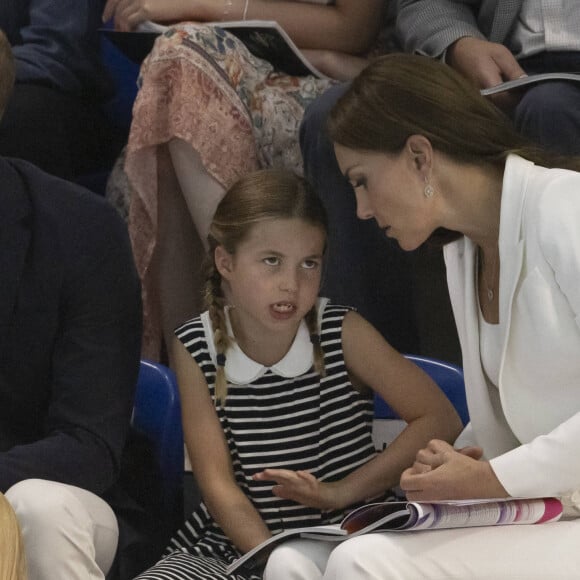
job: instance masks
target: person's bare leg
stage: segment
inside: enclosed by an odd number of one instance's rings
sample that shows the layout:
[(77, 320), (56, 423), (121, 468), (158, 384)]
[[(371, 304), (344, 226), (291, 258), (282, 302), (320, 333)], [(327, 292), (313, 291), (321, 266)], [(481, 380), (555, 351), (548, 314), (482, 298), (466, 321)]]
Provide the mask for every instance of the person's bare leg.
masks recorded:
[(225, 194), (225, 188), (207, 172), (198, 153), (186, 142), (180, 139), (173, 139), (169, 142), (168, 147), (175, 174), (178, 180), (192, 219), (199, 236), (207, 248), (207, 237), (210, 225), (217, 206)]
[(186, 202), (173, 169), (169, 153), (167, 147), (160, 147), (159, 156), (159, 225), (158, 242), (152, 267), (156, 269), (160, 306), (162, 332), (169, 358), (169, 365), (172, 366), (172, 354), (170, 349), (174, 330), (178, 325), (202, 312), (203, 301), (202, 297), (204, 282), (202, 267), (206, 252), (192, 222)]

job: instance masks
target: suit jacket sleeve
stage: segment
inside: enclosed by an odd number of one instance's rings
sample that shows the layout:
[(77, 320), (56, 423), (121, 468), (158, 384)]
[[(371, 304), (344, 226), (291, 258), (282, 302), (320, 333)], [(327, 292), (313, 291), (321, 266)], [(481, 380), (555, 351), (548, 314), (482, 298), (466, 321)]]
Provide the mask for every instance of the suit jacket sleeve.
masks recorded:
[(29, 24), (20, 30), (21, 43), (13, 46), (16, 65), (16, 77), (19, 82), (37, 82), (59, 89), (69, 94), (90, 96), (93, 86), (103, 86), (101, 78), (103, 74), (99, 59), (99, 45), (98, 30), (102, 7), (102, 0), (29, 0)]
[[(103, 200), (87, 193), (83, 196), (66, 197), (62, 205), (52, 210), (55, 216), (61, 211), (66, 217), (48, 219), (43, 241), (53, 240), (59, 252), (55, 253), (54, 266), (62, 275), (58, 308), (58, 328), (53, 344), (45, 344), (50, 353), (50, 377), (40, 377), (49, 382), (49, 399), (46, 414), (40, 417), (44, 436), (28, 443), (16, 445), (0, 455), (0, 490), (4, 491), (15, 483), (28, 478), (40, 478), (72, 484), (99, 494), (110, 488), (116, 480), (129, 426), (140, 355), (141, 321), (140, 285), (134, 266), (125, 224), (113, 209)], [(48, 197), (54, 192), (47, 186), (40, 194)], [(37, 270), (45, 275), (50, 265), (44, 264)], [(35, 231), (37, 238), (43, 238), (43, 233)], [(56, 196), (53, 206), (59, 203)]]
[(406, 52), (417, 53), (433, 57), (440, 57), (450, 45), (461, 37), (469, 36), (484, 39), (486, 38), (478, 28), (476, 12), (481, 2), (472, 0), (399, 0), (396, 27), (399, 38)]

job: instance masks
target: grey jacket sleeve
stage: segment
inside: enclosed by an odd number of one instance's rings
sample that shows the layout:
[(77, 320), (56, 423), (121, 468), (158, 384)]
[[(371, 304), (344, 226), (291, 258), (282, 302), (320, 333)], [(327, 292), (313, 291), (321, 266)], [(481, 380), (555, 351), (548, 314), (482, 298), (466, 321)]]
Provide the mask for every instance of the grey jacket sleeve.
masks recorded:
[(400, 40), (406, 52), (417, 53), (433, 57), (439, 57), (454, 42), (460, 38), (468, 36), (485, 39), (485, 35), (479, 29), (477, 15), (481, 2), (473, 0), (398, 0), (396, 29)]

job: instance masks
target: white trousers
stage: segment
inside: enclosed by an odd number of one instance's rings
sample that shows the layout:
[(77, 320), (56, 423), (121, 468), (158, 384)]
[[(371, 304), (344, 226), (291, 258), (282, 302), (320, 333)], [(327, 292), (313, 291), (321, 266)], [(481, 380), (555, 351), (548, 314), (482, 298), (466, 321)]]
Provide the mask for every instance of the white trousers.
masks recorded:
[(118, 538), (118, 527), (116, 518), (110, 506), (95, 494), (74, 486), (45, 480), (29, 479), (12, 486), (5, 495), (13, 507), (20, 525), (24, 542), (29, 580), (103, 580), (114, 560)]
[(340, 543), (311, 540), (297, 540), (286, 542), (273, 551), (265, 568), (264, 580), (570, 580), (580, 579), (580, 519), (537, 525), (513, 525), (493, 527), (399, 533), (380, 533), (363, 535)]

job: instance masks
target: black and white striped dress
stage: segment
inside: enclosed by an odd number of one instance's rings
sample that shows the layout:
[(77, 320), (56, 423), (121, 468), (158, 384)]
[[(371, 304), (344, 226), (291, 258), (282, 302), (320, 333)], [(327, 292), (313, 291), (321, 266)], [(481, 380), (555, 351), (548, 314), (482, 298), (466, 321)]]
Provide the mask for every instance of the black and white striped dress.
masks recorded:
[[(333, 481), (341, 479), (376, 455), (371, 436), (372, 406), (370, 396), (358, 393), (349, 381), (342, 351), (341, 336), (342, 323), (348, 308), (328, 304), (324, 298), (319, 303), (320, 338), (324, 354), (326, 376), (321, 379), (311, 366), (312, 348), (305, 325), (300, 330), (288, 356), (295, 359), (280, 365), (284, 376), (276, 373), (276, 368), (264, 368), (256, 380), (241, 385), (231, 381), (230, 373), (236, 375), (236, 368), (228, 372), (228, 394), (225, 406), (218, 406), (216, 410), (227, 439), (237, 482), (259, 512), (273, 534), (289, 528), (338, 522), (346, 513), (342, 511), (324, 512), (275, 497), (271, 491), (272, 483), (251, 480), (254, 474), (268, 468), (279, 468), (309, 471), (322, 481)], [(142, 580), (207, 579), (260, 579), (260, 575), (249, 570), (229, 576), (225, 575), (225, 567), (240, 555), (213, 520), (202, 502), (184, 526), (171, 541), (170, 554), (150, 570), (138, 577)], [(176, 333), (202, 370), (214, 399), (215, 355), (208, 317), (206, 313), (176, 329)], [(307, 348), (308, 356), (306, 370), (297, 368), (304, 364), (304, 357), (297, 356)], [(246, 357), (248, 365), (261, 366)], [(248, 373), (247, 364), (240, 374)], [(228, 362), (233, 358), (228, 350)]]

